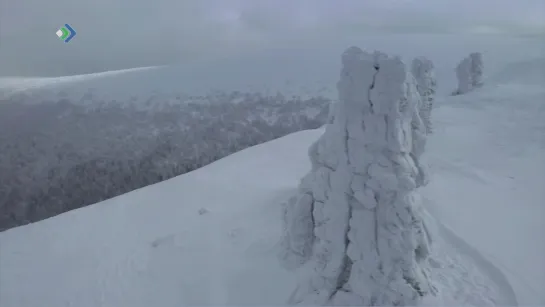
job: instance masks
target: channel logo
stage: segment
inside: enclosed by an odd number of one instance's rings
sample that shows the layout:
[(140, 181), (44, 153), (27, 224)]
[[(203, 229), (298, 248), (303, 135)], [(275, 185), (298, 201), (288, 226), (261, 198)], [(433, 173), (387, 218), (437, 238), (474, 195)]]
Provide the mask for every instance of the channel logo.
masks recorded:
[(57, 36), (66, 43), (67, 43), (76, 35), (76, 31), (68, 24), (65, 24), (64, 26), (59, 29), (56, 33)]

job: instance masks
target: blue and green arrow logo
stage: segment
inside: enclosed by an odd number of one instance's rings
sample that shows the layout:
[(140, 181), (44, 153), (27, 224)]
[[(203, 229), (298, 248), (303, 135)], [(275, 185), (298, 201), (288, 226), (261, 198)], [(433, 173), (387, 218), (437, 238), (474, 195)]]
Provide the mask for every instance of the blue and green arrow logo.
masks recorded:
[(59, 29), (56, 33), (57, 36), (66, 43), (67, 43), (76, 35), (76, 31), (68, 24), (65, 24), (64, 26)]

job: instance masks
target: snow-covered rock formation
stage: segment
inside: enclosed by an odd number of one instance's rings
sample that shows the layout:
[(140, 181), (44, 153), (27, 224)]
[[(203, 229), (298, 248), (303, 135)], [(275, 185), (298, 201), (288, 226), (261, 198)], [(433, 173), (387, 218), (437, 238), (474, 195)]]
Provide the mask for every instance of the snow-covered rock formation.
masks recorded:
[(421, 97), (422, 101), (419, 113), (421, 118), (425, 125), (428, 134), (432, 132), (431, 115), (433, 107), (437, 85), (434, 66), (432, 61), (424, 57), (417, 57), (412, 62), (411, 71), (416, 80), (416, 88)]
[(473, 88), (480, 87), (483, 85), (483, 72), (484, 68), (482, 55), (480, 52), (470, 53), (471, 63), (471, 70), (472, 84)]
[(456, 69), (456, 73), (458, 81), (458, 89), (454, 93), (455, 95), (464, 94), (470, 91), (475, 88), (481, 87), (483, 83), (483, 65), (482, 54), (478, 52), (474, 52), (460, 62)]
[(313, 169), (300, 182), (299, 193), (286, 203), (284, 219), (285, 233), (282, 243), (283, 247), (282, 258), (285, 265), (294, 268), (307, 262), (314, 267), (313, 274), (294, 291), (289, 303), (307, 305), (415, 305), (430, 290), (429, 279), (424, 269), (424, 261), (429, 253), (429, 235), (424, 227), (415, 195), (416, 188), (426, 182), (419, 160), (425, 145), (425, 128), (419, 116), (420, 98), (412, 75), (401, 60), (381, 53), (367, 53), (356, 47), (350, 47), (343, 53), (341, 77), (337, 85), (339, 96), (333, 123), (326, 125), (324, 135), (308, 149)]
[(335, 116), (335, 110), (337, 103), (333, 102), (332, 101), (329, 105), (329, 111), (327, 120), (327, 124), (329, 124), (333, 123)]

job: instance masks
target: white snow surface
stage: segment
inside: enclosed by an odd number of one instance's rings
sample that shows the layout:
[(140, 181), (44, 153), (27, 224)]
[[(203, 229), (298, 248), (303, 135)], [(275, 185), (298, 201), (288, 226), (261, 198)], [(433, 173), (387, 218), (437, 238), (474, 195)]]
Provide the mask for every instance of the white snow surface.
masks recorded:
[[(268, 305), (283, 305), (307, 272), (306, 267), (294, 273), (283, 269), (276, 258), (281, 232), (281, 203), (296, 193), (299, 181), (311, 168), (307, 154), (309, 146), (322, 135), (323, 129), (296, 133), (234, 154), (193, 172), (121, 196), (36, 223), (0, 232), (0, 307), (71, 306), (83, 307), (95, 306)], [(545, 266), (545, 188), (545, 87), (535, 78), (543, 78), (544, 60), (533, 60), (528, 47), (526, 60), (521, 56), (509, 63), (497, 65), (501, 57), (490, 57), (484, 52), (489, 77), (482, 88), (465, 95), (448, 97), (437, 95), (432, 117), (434, 133), (428, 137), (425, 159), (430, 163), (430, 182), (421, 192), (428, 223), (435, 225), (442, 248), (432, 250), (441, 261), (436, 271), (447, 278), (435, 283), (441, 293), (458, 293), (458, 296), (428, 298), (425, 305), (493, 305), (489, 299), (502, 292), (505, 305), (516, 301), (520, 305), (545, 305)], [(455, 85), (453, 66), (465, 50), (449, 54), (447, 78), (442, 72), (447, 71), (438, 57), (431, 57), (436, 65), (441, 84)], [(493, 49), (499, 45), (512, 46), (512, 41), (487, 47)], [(332, 79), (338, 78), (339, 65), (336, 61), (336, 71)]]

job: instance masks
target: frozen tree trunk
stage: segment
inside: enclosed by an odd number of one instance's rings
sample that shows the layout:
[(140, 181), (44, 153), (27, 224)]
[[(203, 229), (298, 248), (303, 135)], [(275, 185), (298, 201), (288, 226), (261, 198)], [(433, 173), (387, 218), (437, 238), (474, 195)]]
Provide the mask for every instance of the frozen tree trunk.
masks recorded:
[(437, 86), (433, 62), (424, 57), (416, 57), (412, 63), (412, 73), (416, 80), (416, 86), (417, 90), (420, 95), (422, 102), (420, 107), (419, 114), (426, 128), (428, 134), (432, 132), (431, 114)]
[(287, 240), (292, 251), (298, 252), (295, 257), (299, 265), (309, 260), (314, 268), (313, 275), (295, 290), (289, 303), (307, 305), (414, 305), (429, 291), (429, 282), (423, 267), (429, 250), (427, 234), (418, 211), (415, 194), (416, 188), (425, 183), (418, 163), (425, 146), (425, 128), (419, 116), (420, 98), (416, 90), (415, 81), (399, 58), (391, 58), (381, 53), (367, 54), (355, 46), (343, 52), (341, 77), (338, 86), (339, 98), (333, 123), (327, 126), (321, 138), (311, 146), (309, 153), (313, 169), (303, 178), (299, 188), (299, 195), (288, 204), (286, 211), (303, 221), (294, 232), (295, 222), (285, 216), (285, 225), (292, 225), (288, 230), (296, 233), (296, 237)]
[(464, 94), (470, 91), (475, 88), (481, 87), (483, 84), (483, 62), (481, 53), (476, 52), (471, 54), (462, 60), (457, 67), (456, 71), (458, 82), (458, 87), (457, 91), (455, 91), (454, 95)]

